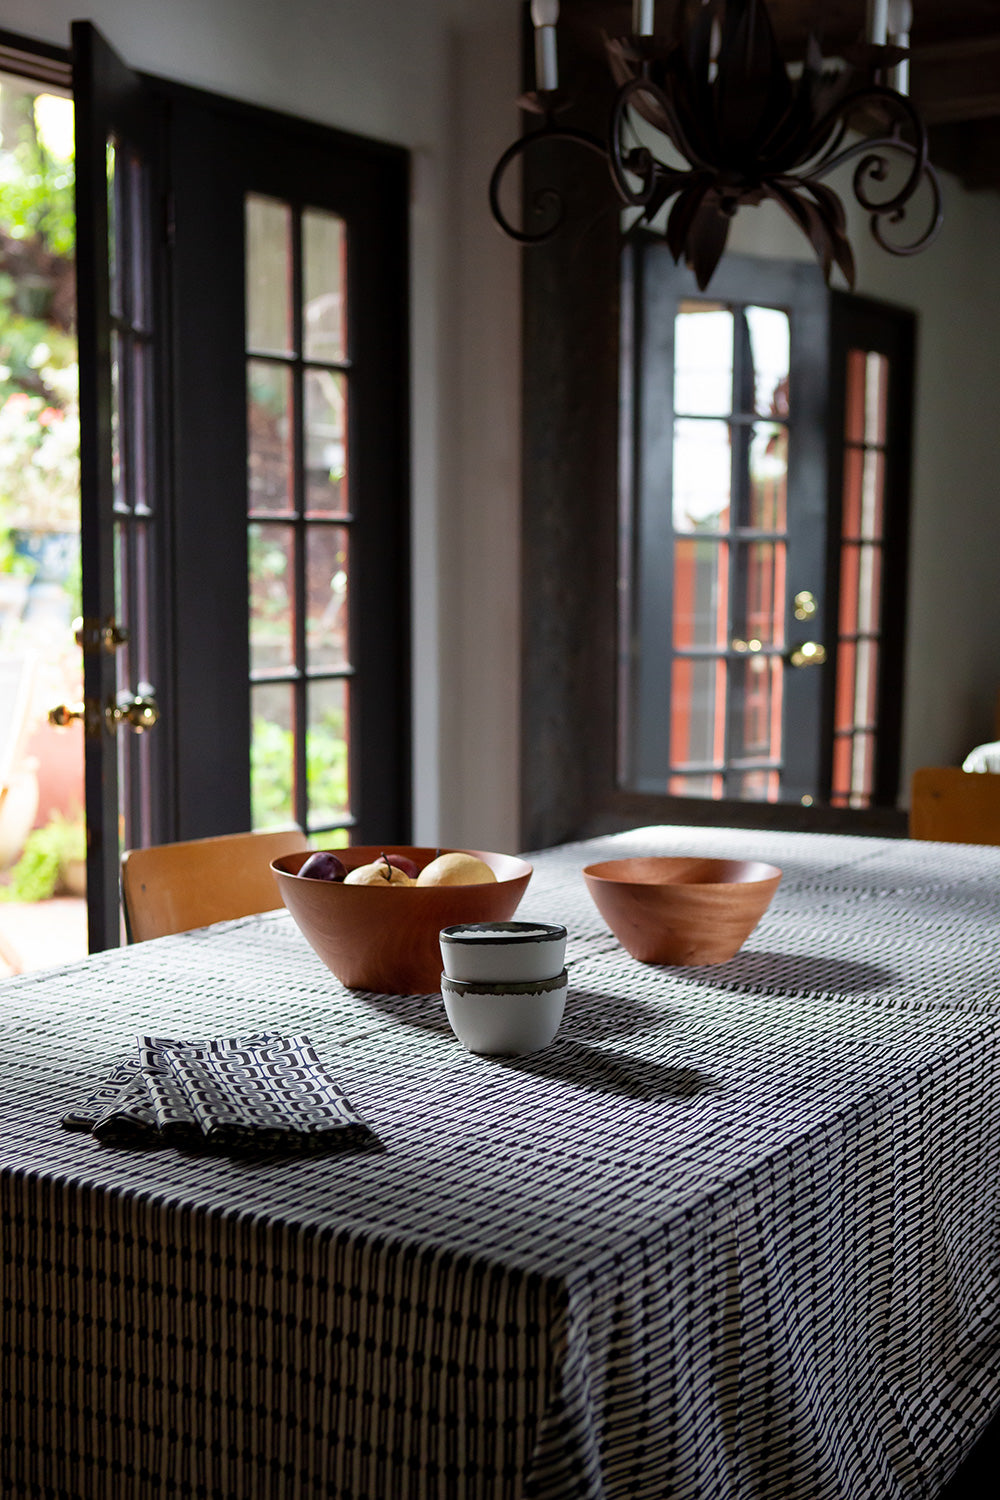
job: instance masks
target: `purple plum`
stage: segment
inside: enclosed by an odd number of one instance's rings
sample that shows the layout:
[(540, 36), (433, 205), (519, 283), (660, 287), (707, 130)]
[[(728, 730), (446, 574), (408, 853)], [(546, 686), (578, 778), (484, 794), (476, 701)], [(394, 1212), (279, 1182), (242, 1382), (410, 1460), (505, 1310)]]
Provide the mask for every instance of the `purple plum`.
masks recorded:
[(337, 882), (343, 881), (346, 874), (346, 867), (338, 856), (331, 851), (318, 851), (310, 855), (298, 871), (300, 877)]

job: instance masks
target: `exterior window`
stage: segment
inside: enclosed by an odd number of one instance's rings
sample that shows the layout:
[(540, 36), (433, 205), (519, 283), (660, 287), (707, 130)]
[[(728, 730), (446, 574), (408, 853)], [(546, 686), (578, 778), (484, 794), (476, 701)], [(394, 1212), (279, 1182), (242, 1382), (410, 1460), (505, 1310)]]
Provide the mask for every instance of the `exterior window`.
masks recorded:
[(296, 822), (310, 833), (341, 832), (345, 843), (351, 816), (349, 743), (353, 669), (350, 644), (352, 507), (348, 475), (348, 444), (351, 371), (347, 347), (347, 237), (343, 220), (336, 215), (252, 194), (246, 198), (248, 496), (252, 738), (252, 815), (254, 828)]
[(878, 733), (878, 681), (880, 661), (881, 584), (884, 567), (884, 531), (887, 418), (888, 362), (885, 355), (852, 347), (847, 353), (840, 556), (840, 593), (835, 694), (832, 802), (833, 806), (869, 807), (874, 789), (875, 750)]

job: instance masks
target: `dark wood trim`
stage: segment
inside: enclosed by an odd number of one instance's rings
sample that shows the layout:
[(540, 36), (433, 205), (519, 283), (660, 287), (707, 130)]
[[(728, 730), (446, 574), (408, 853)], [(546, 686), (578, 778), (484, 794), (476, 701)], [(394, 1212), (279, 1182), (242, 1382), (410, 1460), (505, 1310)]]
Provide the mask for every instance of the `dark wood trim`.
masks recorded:
[[(547, 242), (522, 251), (522, 298), (525, 356), (522, 391), (522, 554), (521, 847), (536, 848), (572, 837), (588, 810), (614, 781), (617, 755), (614, 701), (617, 666), (618, 382), (620, 245), (617, 208), (606, 165), (592, 152), (568, 143), (529, 148), (523, 168), (523, 205), (529, 217), (537, 192), (554, 185), (566, 199), (567, 229)], [(579, 84), (579, 100), (559, 120), (579, 128), (600, 130), (600, 100), (610, 81), (604, 61), (572, 56), (572, 36), (560, 41), (560, 70)]]
[(69, 93), (73, 90), (71, 49), (56, 46), (0, 29), (0, 70)]

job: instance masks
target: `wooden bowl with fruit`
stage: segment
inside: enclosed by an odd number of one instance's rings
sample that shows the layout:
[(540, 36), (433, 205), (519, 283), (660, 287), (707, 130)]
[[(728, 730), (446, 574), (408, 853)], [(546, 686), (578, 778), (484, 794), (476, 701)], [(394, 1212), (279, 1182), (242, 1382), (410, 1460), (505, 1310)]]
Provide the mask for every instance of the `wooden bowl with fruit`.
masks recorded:
[(283, 901), (304, 937), (331, 971), (347, 987), (388, 994), (421, 994), (438, 992), (442, 967), (439, 932), (452, 924), (506, 921), (512, 917), (531, 878), (532, 866), (522, 858), (493, 852), (385, 845), (288, 854), (270, 863)]

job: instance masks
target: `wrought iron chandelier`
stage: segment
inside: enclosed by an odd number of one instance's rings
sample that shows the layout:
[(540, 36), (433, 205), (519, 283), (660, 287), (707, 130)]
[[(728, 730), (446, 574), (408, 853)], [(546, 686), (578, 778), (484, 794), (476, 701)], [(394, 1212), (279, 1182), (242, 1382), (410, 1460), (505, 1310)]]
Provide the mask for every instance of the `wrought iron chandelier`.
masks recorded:
[[(672, 0), (671, 31), (655, 32), (655, 0), (634, 0), (631, 36), (604, 40), (607, 60), (616, 87), (605, 139), (558, 122), (567, 101), (559, 86), (556, 41), (559, 0), (531, 0), (535, 36), (535, 90), (518, 100), (523, 109), (541, 116), (541, 124), (512, 143), (496, 162), (489, 188), (492, 215), (507, 234), (526, 245), (547, 240), (563, 226), (565, 206), (554, 188), (537, 194), (531, 210), (541, 221), (533, 228), (517, 228), (500, 208), (501, 181), (512, 162), (541, 142), (559, 140), (582, 146), (605, 158), (620, 205), (639, 211), (632, 224), (648, 224), (668, 204), (664, 237), (675, 260), (689, 264), (701, 289), (707, 286), (726, 247), (731, 222), (739, 208), (774, 200), (808, 238), (828, 283), (835, 265), (852, 287), (856, 271), (842, 202), (825, 179), (853, 160), (852, 188), (880, 248), (898, 256), (916, 254), (934, 239), (942, 219), (940, 184), (928, 160), (926, 131), (906, 92), (910, 0), (868, 0), (868, 34), (833, 66), (825, 65), (816, 36), (810, 36), (801, 66), (791, 68), (782, 60), (765, 0)], [(893, 236), (886, 227), (902, 225), (919, 189), (920, 230)], [(651, 146), (636, 130), (635, 116), (657, 131), (666, 149)]]

